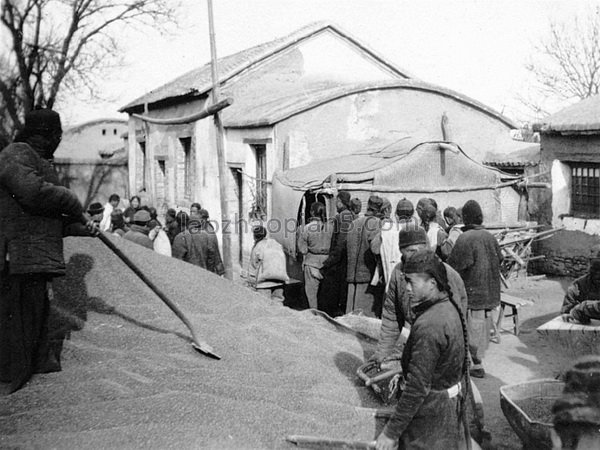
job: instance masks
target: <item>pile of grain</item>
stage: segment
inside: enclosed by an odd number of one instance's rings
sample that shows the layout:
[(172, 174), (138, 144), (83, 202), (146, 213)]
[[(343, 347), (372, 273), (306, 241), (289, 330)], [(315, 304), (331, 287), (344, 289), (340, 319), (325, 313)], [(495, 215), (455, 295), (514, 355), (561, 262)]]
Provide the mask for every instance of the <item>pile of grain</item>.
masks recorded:
[(551, 425), (553, 421), (552, 407), (557, 399), (553, 397), (534, 397), (516, 401), (515, 402), (531, 420)]
[(62, 354), (63, 372), (36, 376), (26, 387), (6, 399), (0, 407), (0, 446), (99, 448), (104, 447), (165, 448), (288, 448), (282, 437), (289, 434), (321, 435), (336, 438), (371, 440), (376, 436), (375, 421), (356, 414), (355, 407), (378, 407), (378, 403), (371, 391), (356, 380), (355, 369), (374, 352), (373, 345), (348, 334), (338, 332), (333, 325), (319, 317), (286, 308), (215, 275), (177, 260), (161, 256), (124, 240), (114, 241), (189, 317), (200, 335), (224, 358), (219, 362), (196, 353), (189, 344), (188, 331), (168, 308), (115, 256), (99, 240), (88, 238), (67, 238), (64, 243), (69, 276), (56, 281), (53, 321), (54, 334), (65, 339)]

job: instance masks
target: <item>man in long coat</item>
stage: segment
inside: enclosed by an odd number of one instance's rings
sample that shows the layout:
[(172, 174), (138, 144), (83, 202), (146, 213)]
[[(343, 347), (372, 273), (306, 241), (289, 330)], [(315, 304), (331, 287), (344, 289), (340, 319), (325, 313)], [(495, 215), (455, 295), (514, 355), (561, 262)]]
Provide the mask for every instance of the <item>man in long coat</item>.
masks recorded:
[(336, 197), (336, 204), (337, 214), (333, 221), (333, 229), (330, 247), (329, 251), (329, 255), (323, 263), (321, 270), (324, 278), (321, 284), (321, 288), (318, 302), (321, 309), (333, 317), (345, 313), (347, 297), (347, 283), (346, 279), (347, 263), (346, 242), (348, 233), (352, 223), (357, 216), (351, 211), (350, 207), (351, 197), (349, 192), (345, 191), (339, 191)]
[(482, 361), (489, 342), (492, 316), (490, 312), (500, 304), (501, 295), (500, 278), (500, 266), (503, 256), (496, 238), (483, 227), (483, 214), (480, 206), (475, 200), (470, 200), (465, 203), (462, 210), (464, 223), (463, 232), (458, 238), (447, 261), (461, 276), (464, 282), (468, 298), (468, 313), (471, 331), (470, 350), (473, 363), (471, 375), (482, 379), (485, 375)]
[(83, 207), (75, 194), (60, 185), (51, 161), (62, 136), (60, 116), (52, 110), (36, 110), (26, 115), (24, 128), (17, 136), (14, 142), (0, 152), (0, 386), (0, 392), (9, 393), (18, 389), (29, 379), (32, 374), (60, 370), (59, 362), (52, 359), (47, 333), (49, 309), (47, 285), (54, 277), (66, 274), (63, 256), (63, 233), (68, 222), (76, 223), (82, 219)]
[(380, 237), (381, 229), (380, 213), (384, 202), (382, 198), (373, 195), (369, 198), (366, 215), (357, 219), (352, 223), (347, 236), (346, 246), (347, 256), (347, 269), (346, 278), (348, 285), (348, 291), (346, 307), (346, 313), (361, 309), (366, 316), (376, 317), (375, 300), (375, 290), (371, 285), (377, 265), (377, 260), (380, 250), (381, 241)]

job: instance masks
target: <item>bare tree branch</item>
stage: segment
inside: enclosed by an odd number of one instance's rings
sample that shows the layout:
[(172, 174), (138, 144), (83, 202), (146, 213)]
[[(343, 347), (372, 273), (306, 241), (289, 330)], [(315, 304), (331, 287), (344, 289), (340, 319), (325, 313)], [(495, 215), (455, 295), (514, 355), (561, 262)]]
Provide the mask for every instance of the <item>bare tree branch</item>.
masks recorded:
[[(537, 95), (541, 100), (546, 99), (562, 101), (586, 98), (600, 93), (600, 7), (581, 17), (574, 17), (569, 20), (558, 22), (550, 22), (547, 36), (535, 47), (535, 53), (525, 67), (529, 71), (533, 78)], [(532, 102), (522, 96), (519, 100), (526, 105), (533, 111), (540, 112), (539, 101)]]
[(138, 24), (162, 31), (175, 22), (175, 14), (180, 4), (179, 0), (4, 0), (0, 8), (0, 23), (8, 32), (11, 38), (11, 53), (0, 61), (0, 138), (5, 138), (20, 126), (25, 113), (36, 107), (52, 107), (63, 92), (80, 94), (83, 88), (91, 96), (97, 95), (99, 75), (105, 74), (120, 61), (120, 50), (115, 34), (123, 26), (133, 26)]

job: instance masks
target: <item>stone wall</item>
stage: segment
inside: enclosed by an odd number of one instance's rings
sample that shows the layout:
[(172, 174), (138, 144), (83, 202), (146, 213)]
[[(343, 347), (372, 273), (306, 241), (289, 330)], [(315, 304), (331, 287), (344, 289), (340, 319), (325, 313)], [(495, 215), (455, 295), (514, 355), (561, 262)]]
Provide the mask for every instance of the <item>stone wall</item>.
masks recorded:
[(600, 243), (600, 237), (596, 235), (591, 235), (581, 231), (574, 231), (562, 230), (557, 232), (549, 238), (535, 242), (533, 249), (535, 255), (545, 255), (546, 259), (534, 261), (529, 265), (533, 273), (544, 273), (549, 275), (579, 277), (585, 274), (588, 268), (588, 260), (590, 249), (593, 245)]

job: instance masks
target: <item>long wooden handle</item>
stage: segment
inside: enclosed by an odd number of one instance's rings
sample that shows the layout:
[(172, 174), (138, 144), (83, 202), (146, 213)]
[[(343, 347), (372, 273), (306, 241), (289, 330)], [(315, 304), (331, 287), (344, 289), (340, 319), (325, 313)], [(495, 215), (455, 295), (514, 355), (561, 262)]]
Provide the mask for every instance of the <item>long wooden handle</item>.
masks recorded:
[(128, 256), (123, 253), (102, 231), (98, 236), (101, 241), (117, 256), (157, 295), (175, 314), (185, 325), (189, 330), (196, 348), (201, 352), (217, 359), (221, 359), (219, 355), (216, 354), (210, 345), (203, 341), (199, 340), (194, 328), (188, 318), (183, 313), (175, 303), (174, 303), (138, 268)]
[(371, 450), (376, 448), (376, 441), (358, 441), (339, 439), (335, 439), (324, 437), (320, 437), (301, 435), (291, 435), (284, 438), (289, 442), (293, 443), (300, 447), (319, 448), (330, 449), (335, 448), (353, 450)]

